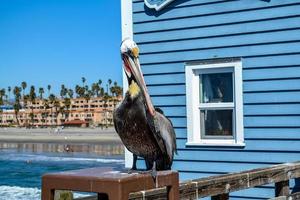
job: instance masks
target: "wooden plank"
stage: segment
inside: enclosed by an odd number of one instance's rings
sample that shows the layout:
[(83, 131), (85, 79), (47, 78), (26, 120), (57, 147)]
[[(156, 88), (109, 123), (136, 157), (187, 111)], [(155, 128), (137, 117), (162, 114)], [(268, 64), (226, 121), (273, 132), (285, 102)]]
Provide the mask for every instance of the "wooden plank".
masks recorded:
[(141, 53), (161, 52), (172, 51), (176, 51), (190, 49), (196, 49), (200, 47), (203, 48), (214, 48), (227, 46), (255, 44), (276, 42), (285, 41), (290, 41), (299, 40), (300, 29), (297, 30), (279, 31), (274, 32), (260, 33), (247, 34), (222, 37), (210, 38), (205, 38), (186, 40), (179, 41), (163, 42), (156, 43), (140, 44), (139, 46)]
[(297, 54), (293, 55), (283, 55), (273, 56), (253, 57), (242, 59), (243, 69), (252, 68), (266, 68), (276, 66), (280, 66), (285, 67), (299, 65), (300, 67), (300, 54)]
[[(254, 151), (282, 151), (286, 151), (286, 153), (295, 152), (299, 152), (300, 150), (300, 141), (298, 140), (291, 139), (283, 140), (279, 140), (265, 139), (267, 140), (261, 139), (256, 139), (258, 140), (252, 139), (254, 140), (245, 140), (245, 147), (239, 147), (241, 148), (235, 147), (236, 148), (241, 150)], [(198, 149), (199, 151), (206, 148), (209, 148), (213, 150), (227, 150), (234, 147), (226, 146), (228, 147), (224, 146), (217, 145), (208, 147), (206, 146), (197, 145), (193, 146), (189, 145), (190, 146), (186, 146), (187, 139), (177, 138), (177, 148), (182, 149), (191, 149), (196, 150)], [(233, 157), (236, 154), (232, 154)], [(269, 158), (265, 158), (268, 159), (269, 161)], [(281, 161), (284, 162), (285, 160)]]
[(198, 181), (199, 193), (199, 197), (204, 197), (210, 195), (216, 195), (229, 192), (236, 191), (261, 185), (288, 180), (291, 178), (296, 178), (300, 176), (300, 163), (290, 163), (279, 165), (277, 165), (267, 168), (256, 169), (239, 173), (235, 173), (227, 175), (224, 175), (213, 178), (212, 177), (205, 179), (199, 179)]
[[(221, 15), (220, 17), (225, 14), (230, 13), (241, 12), (251, 10), (267, 9), (271, 7), (275, 7), (288, 5), (298, 3), (294, 0), (276, 1), (270, 2), (270, 3), (262, 1), (245, 0), (243, 1), (230, 1), (214, 4), (187, 6), (189, 7), (171, 8), (166, 8), (170, 11), (164, 13), (160, 15), (155, 15), (155, 11), (134, 13), (133, 22), (136, 23), (150, 22), (162, 20), (166, 20), (178, 18), (185, 18), (195, 16), (200, 16)], [(136, 11), (134, 5), (134, 12)]]
[(144, 76), (146, 84), (171, 84), (178, 83), (185, 84), (185, 74), (183, 73), (177, 74), (178, 73), (174, 74), (160, 74), (149, 76)]
[(300, 116), (300, 102), (299, 104), (295, 103), (296, 104), (277, 104), (267, 105), (269, 104), (261, 105), (244, 105), (244, 115), (297, 115), (299, 114)]
[[(288, 127), (292, 128), (295, 127), (299, 127), (300, 123), (300, 116), (296, 115), (297, 116), (292, 116), (286, 115), (288, 116), (248, 116), (244, 117), (244, 126), (248, 128), (254, 127), (255, 128), (261, 128), (268, 127), (272, 128), (281, 127)], [(186, 127), (187, 120), (185, 116), (181, 117), (172, 116), (168, 116), (173, 123), (174, 127)]]
[(300, 92), (274, 92), (270, 93), (245, 93), (244, 96), (244, 104), (263, 103), (298, 103), (300, 98)]
[(166, 200), (168, 199), (167, 194), (167, 190), (164, 186), (164, 188), (159, 188), (145, 191), (138, 192), (134, 193), (130, 193), (129, 198), (131, 200), (156, 200), (154, 199), (161, 200)]
[(300, 76), (300, 65), (296, 67), (295, 66), (291, 67), (286, 67), (272, 68), (272, 67), (265, 69), (249, 69), (245, 68), (243, 72), (243, 80), (246, 81), (252, 80), (269, 79), (273, 79), (292, 78), (299, 78)]
[(243, 86), (243, 91), (246, 92), (253, 92), (272, 91), (285, 91), (296, 90), (300, 90), (300, 75), (297, 79), (277, 80), (267, 80), (257, 81), (253, 81), (247, 82), (249, 81), (244, 81)]
[[(217, 26), (231, 23), (231, 24), (235, 23), (250, 22), (262, 20), (266, 20), (270, 19), (290, 16), (299, 15), (299, 11), (300, 7), (299, 5), (290, 5), (292, 6), (280, 7), (272, 8), (271, 13), (269, 9), (254, 10), (239, 12), (228, 13), (221, 15), (213, 15), (202, 17), (204, 16), (189, 18), (183, 18), (171, 20), (159, 21), (141, 23), (132, 25), (135, 33), (139, 33), (151, 31), (173, 30), (183, 28), (195, 27), (204, 26)], [(219, 17), (223, 15), (225, 17)]]
[(282, 18), (264, 21), (257, 21), (239, 24), (230, 24), (219, 26), (206, 27), (183, 29), (166, 31), (164, 32), (156, 32), (137, 34), (134, 35), (134, 40), (138, 43), (143, 43), (164, 41), (181, 40), (192, 38), (207, 38), (220, 37), (232, 35), (238, 35), (254, 33), (259, 32), (265, 32), (269, 31), (269, 32), (294, 28), (299, 27), (299, 17), (295, 17), (291, 18)]
[(194, 160), (195, 162), (199, 161), (199, 163), (206, 162), (211, 162), (211, 165), (216, 162), (223, 163), (223, 167), (230, 163), (246, 163), (244, 164), (251, 163), (269, 163), (269, 165), (276, 163), (289, 162), (293, 162), (299, 160), (299, 153), (295, 152), (294, 153), (281, 151), (279, 152), (275, 152), (269, 151), (271, 152), (258, 151), (260, 150), (254, 152), (250, 150), (230, 150), (222, 148), (220, 150), (216, 149), (200, 148), (199, 146), (198, 151), (188, 150), (190, 149), (182, 150), (178, 150), (178, 155), (174, 155), (176, 160)]
[[(294, 65), (300, 66), (300, 53), (296, 55), (284, 55), (272, 56), (254, 57), (246, 58), (242, 59), (243, 69), (247, 70), (247, 69), (256, 69), (263, 68), (272, 68), (275, 66), (287, 67), (292, 66), (296, 66)], [(181, 73), (185, 73), (185, 63), (181, 62), (177, 63), (165, 63), (151, 64), (147, 65), (145, 64), (141, 66), (143, 71), (144, 75), (153, 74), (172, 73), (177, 72)], [(249, 71), (251, 70), (249, 70), (246, 72), (246, 75)]]
[[(247, 171), (218, 176), (196, 179), (185, 182), (180, 183), (180, 199), (192, 199), (209, 196), (214, 196), (222, 194), (241, 190), (271, 183), (286, 181), (290, 179), (300, 177), (300, 161), (295, 163), (288, 163), (279, 165), (271, 166), (273, 167), (255, 169)], [(165, 199), (166, 191), (165, 187), (131, 194), (130, 197), (133, 199), (155, 199)], [(286, 183), (282, 185), (286, 188)], [(225, 194), (225, 199), (227, 196)]]
[(244, 117), (244, 126), (247, 127), (298, 127), (300, 124), (300, 116), (250, 116), (248, 117)]
[(150, 94), (151, 95), (180, 95), (185, 95), (186, 87), (186, 86), (182, 84), (178, 85), (174, 84), (169, 84), (171, 85), (148, 85), (147, 87)]
[(215, 162), (207, 160), (208, 161), (203, 162), (199, 162), (190, 160), (191, 161), (181, 160), (175, 160), (172, 166), (174, 170), (191, 171), (197, 172), (224, 173), (235, 172), (237, 171), (248, 170), (261, 167), (267, 167), (271, 166), (270, 164), (256, 163), (257, 164), (249, 163), (241, 163), (235, 162), (237, 163), (231, 162)]
[(183, 63), (173, 63), (169, 64), (161, 64), (147, 65), (143, 65), (141, 66), (144, 76), (148, 76), (146, 75), (151, 74), (155, 73), (157, 74), (166, 73), (170, 73), (179, 72), (184, 73), (185, 68), (185, 64)]
[(166, 52), (146, 54), (140, 55), (140, 60), (141, 64), (149, 64), (169, 62), (183, 62), (194, 61), (203, 59), (207, 59), (233, 57), (239, 57), (260, 56), (264, 56), (272, 54), (280, 54), (295, 53), (299, 53), (299, 48), (300, 42), (294, 41), (296, 42), (287, 43), (284, 42), (280, 43), (272, 43), (260, 44), (252, 46), (247, 45), (245, 46), (233, 46), (221, 47), (209, 49), (201, 48), (201, 46), (197, 49), (181, 51), (171, 52)]
[[(282, 140), (288, 140), (286, 139), (295, 140), (300, 140), (300, 128), (290, 127), (272, 127), (268, 128), (264, 127), (247, 127), (249, 128), (244, 128), (244, 133), (246, 141), (247, 140), (253, 139), (252, 140), (258, 139), (256, 140)], [(186, 128), (176, 128), (175, 130), (177, 138), (187, 138), (187, 132)], [(180, 108), (175, 107), (173, 112), (177, 112), (175, 110)], [(172, 106), (171, 109), (165, 113), (172, 112)]]
[[(248, 92), (257, 91), (279, 90), (296, 89), (300, 88), (299, 84), (295, 84), (293, 83), (296, 81), (299, 83), (300, 77), (300, 67), (294, 67), (272, 68), (271, 67), (267, 69), (244, 70), (243, 73), (244, 91)], [(185, 85), (185, 72), (177, 73), (154, 74), (145, 76), (145, 82), (152, 87), (155, 87), (155, 85), (164, 84), (180, 84)], [(264, 85), (266, 87), (260, 87)], [(292, 87), (291, 85), (296, 85)]]

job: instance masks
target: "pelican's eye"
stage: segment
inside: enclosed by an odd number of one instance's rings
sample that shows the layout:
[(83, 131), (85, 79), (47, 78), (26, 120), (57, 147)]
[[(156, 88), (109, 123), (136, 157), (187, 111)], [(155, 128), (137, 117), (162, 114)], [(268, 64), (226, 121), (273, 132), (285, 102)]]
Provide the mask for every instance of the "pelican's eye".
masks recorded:
[(134, 47), (132, 50), (132, 53), (135, 58), (137, 58), (139, 55), (139, 48), (138, 47)]

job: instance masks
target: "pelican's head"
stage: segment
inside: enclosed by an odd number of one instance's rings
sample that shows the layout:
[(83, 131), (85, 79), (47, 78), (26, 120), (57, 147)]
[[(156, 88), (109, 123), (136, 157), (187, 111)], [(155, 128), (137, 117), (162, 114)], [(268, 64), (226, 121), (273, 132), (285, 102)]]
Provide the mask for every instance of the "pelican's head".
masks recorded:
[(136, 83), (139, 87), (141, 90), (145, 100), (148, 109), (150, 114), (154, 116), (155, 112), (155, 110), (148, 93), (146, 85), (144, 80), (139, 61), (139, 49), (136, 43), (132, 40), (128, 38), (128, 39), (123, 40), (121, 46), (121, 58), (122, 56), (124, 70), (126, 74), (128, 81), (129, 84)]

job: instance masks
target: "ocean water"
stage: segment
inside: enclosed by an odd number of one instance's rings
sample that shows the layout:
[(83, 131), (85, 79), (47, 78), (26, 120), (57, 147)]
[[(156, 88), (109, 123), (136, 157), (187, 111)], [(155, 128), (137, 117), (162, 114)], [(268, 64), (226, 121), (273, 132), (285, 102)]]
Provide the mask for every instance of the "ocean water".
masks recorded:
[[(0, 149), (0, 200), (39, 200), (41, 193), (41, 177), (44, 173), (86, 168), (93, 167), (112, 167), (116, 170), (122, 170), (124, 167), (124, 160), (122, 155), (112, 156), (101, 156), (90, 153), (73, 153), (51, 152), (35, 152), (23, 150), (21, 151), (17, 149)], [(86, 194), (76, 193), (75, 197), (83, 196)]]

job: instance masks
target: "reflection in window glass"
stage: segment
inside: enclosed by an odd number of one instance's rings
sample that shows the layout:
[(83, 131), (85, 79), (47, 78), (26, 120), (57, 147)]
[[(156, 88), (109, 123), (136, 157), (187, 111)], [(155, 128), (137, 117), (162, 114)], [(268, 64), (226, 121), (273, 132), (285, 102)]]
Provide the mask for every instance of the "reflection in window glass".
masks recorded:
[(201, 74), (200, 77), (200, 103), (210, 103), (229, 102), (233, 102), (233, 80), (232, 73), (214, 73), (212, 74)]
[(200, 115), (200, 122), (201, 132), (204, 137), (207, 136), (233, 136), (233, 110), (201, 110)]

